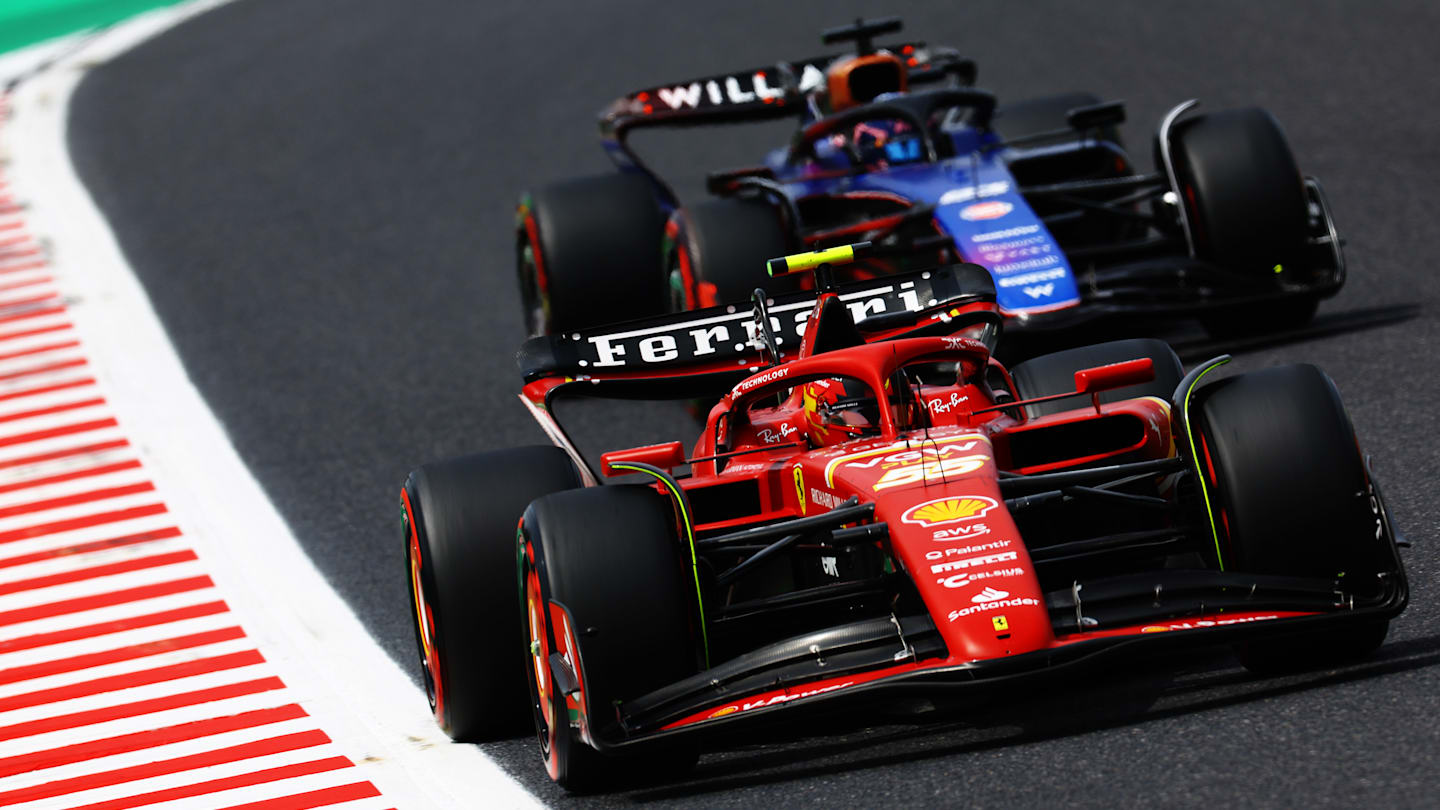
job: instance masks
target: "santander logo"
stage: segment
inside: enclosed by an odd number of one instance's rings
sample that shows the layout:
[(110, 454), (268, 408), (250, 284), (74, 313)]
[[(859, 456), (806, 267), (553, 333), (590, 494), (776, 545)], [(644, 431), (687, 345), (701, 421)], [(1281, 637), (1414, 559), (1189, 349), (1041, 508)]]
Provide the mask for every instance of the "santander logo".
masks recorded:
[(1009, 592), (990, 587), (986, 587), (982, 592), (974, 596), (971, 601), (974, 603), (980, 604), (997, 601), (1008, 598)]

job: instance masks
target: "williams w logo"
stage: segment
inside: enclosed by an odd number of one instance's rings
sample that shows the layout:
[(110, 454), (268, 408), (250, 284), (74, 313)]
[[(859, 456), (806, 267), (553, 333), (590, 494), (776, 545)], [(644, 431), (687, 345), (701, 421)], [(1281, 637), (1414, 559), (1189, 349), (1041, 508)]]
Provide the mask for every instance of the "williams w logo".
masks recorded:
[(1052, 295), (1054, 290), (1054, 284), (1046, 284), (1023, 287), (1023, 292), (1032, 298), (1048, 297)]

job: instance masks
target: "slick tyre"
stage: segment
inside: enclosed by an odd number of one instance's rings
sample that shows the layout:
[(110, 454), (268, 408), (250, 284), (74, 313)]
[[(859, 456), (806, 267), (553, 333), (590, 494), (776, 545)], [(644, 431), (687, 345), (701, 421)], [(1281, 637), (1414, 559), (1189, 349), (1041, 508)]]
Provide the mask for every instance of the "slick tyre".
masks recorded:
[(761, 288), (772, 294), (791, 291), (797, 288), (792, 279), (770, 279), (766, 269), (768, 259), (791, 253), (792, 241), (775, 207), (761, 200), (725, 198), (707, 200), (682, 208), (673, 216), (668, 228), (672, 243), (667, 256), (672, 307), (678, 311), (724, 304), (748, 304), (754, 289)]
[[(1375, 593), (1389, 551), (1384, 538), (1376, 535), (1377, 517), (1371, 507), (1369, 483), (1351, 424), (1334, 384), (1313, 365), (1288, 365), (1248, 373), (1213, 383), (1200, 390), (1196, 440), (1218, 547), (1215, 551), (1227, 569), (1255, 573), (1334, 579), (1345, 591), (1363, 597)], [(1265, 672), (1306, 668), (1355, 658), (1373, 651), (1385, 638), (1388, 621), (1373, 620), (1349, 626), (1242, 645), (1237, 649), (1243, 664), (1254, 671)]]
[[(1149, 357), (1154, 362), (1155, 378), (1149, 382), (1105, 392), (1100, 395), (1101, 402), (1110, 402), (1144, 396), (1156, 396), (1168, 402), (1183, 376), (1183, 369), (1177, 356), (1167, 343), (1152, 339), (1128, 339), (1080, 347), (1036, 357), (1018, 364), (1010, 371), (1017, 390), (1017, 398), (1027, 399), (1075, 391), (1074, 373), (1082, 369)], [(1087, 406), (1086, 402), (1079, 397), (1024, 406), (1027, 414), (1031, 418)]]
[[(617, 705), (697, 672), (697, 651), (691, 626), (694, 596), (682, 554), (672, 502), (648, 486), (615, 485), (563, 492), (537, 500), (525, 513), (522, 528), (522, 588), (531, 664), (527, 669), (539, 748), (551, 778), (568, 789), (582, 792), (598, 789), (662, 764), (672, 770), (693, 765), (697, 749), (684, 745), (624, 758), (602, 755), (580, 738), (580, 717), (590, 739), (616, 739)], [(574, 688), (564, 695), (567, 680)]]
[[(1303, 266), (1308, 227), (1308, 205), (1303, 179), (1282, 129), (1270, 113), (1256, 107), (1194, 116), (1175, 125), (1172, 135), (1172, 151), (1181, 203), (1185, 208), (1198, 256), (1218, 266), (1262, 283), (1304, 279), (1307, 268)], [(1308, 297), (1214, 311), (1202, 320), (1215, 337), (1233, 337), (1264, 329), (1297, 328), (1312, 319), (1318, 302)]]
[(612, 174), (566, 181), (546, 186), (524, 195), (517, 209), (517, 269), (526, 330), (529, 335), (552, 334), (665, 313), (667, 301), (661, 251), (665, 220), (650, 182), (636, 174)]
[(574, 465), (563, 451), (553, 447), (523, 447), (463, 457), (419, 467), (409, 475), (402, 491), (401, 513), (413, 619), (427, 693), (437, 722), (454, 740), (471, 742), (522, 735), (528, 724), (524, 640), (516, 592), (516, 526), (527, 505), (537, 497), (583, 485)]

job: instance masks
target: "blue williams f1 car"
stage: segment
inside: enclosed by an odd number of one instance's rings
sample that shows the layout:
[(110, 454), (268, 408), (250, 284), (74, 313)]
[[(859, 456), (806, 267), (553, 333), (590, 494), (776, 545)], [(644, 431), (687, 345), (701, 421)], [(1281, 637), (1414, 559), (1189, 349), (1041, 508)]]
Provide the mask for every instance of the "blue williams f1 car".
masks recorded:
[[(1319, 300), (1337, 292), (1346, 278), (1341, 243), (1319, 182), (1301, 174), (1279, 125), (1269, 113), (1255, 108), (1199, 114), (1193, 99), (1176, 106), (1160, 121), (1155, 138), (1155, 172), (1139, 171), (1120, 140), (1123, 105), (1079, 92), (1000, 106), (993, 94), (973, 87), (975, 65), (952, 50), (911, 43), (876, 48), (873, 38), (900, 30), (898, 18), (858, 22), (824, 32), (825, 43), (854, 42), (855, 51), (644, 89), (621, 97), (603, 113), (600, 124), (606, 150), (621, 171), (548, 185), (523, 196), (517, 215), (518, 268), (527, 328), (531, 334), (558, 334), (607, 322), (746, 301), (757, 286), (776, 294), (794, 292), (809, 281), (764, 278), (765, 258), (866, 240), (875, 245), (870, 259), (850, 271), (849, 281), (964, 261), (990, 269), (1010, 331), (1044, 331), (1121, 317), (1159, 321), (1196, 316), (1215, 335), (1292, 328), (1309, 322)], [(626, 143), (636, 129), (752, 122), (790, 117), (799, 123), (790, 145), (769, 153), (760, 165), (708, 175), (709, 199), (684, 202)]]

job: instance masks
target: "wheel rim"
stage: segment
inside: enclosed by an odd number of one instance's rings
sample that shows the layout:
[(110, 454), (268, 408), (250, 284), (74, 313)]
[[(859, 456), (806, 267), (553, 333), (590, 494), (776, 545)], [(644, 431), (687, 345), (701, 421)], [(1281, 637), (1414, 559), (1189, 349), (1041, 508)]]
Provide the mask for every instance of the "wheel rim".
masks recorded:
[(558, 714), (564, 709), (561, 704), (564, 699), (555, 694), (548, 664), (551, 649), (548, 611), (538, 573), (533, 563), (535, 549), (527, 544), (522, 558), (526, 616), (525, 620), (531, 660), (527, 670), (531, 691), (532, 709), (541, 756), (552, 779), (559, 779), (558, 733), (568, 733), (568, 721), (561, 723)]
[(532, 337), (547, 334), (549, 330), (548, 302), (539, 287), (538, 270), (534, 256), (534, 246), (524, 239), (518, 253), (519, 274), (522, 302), (522, 312), (527, 334)]
[(687, 311), (699, 308), (700, 302), (697, 298), (697, 291), (698, 280), (695, 275), (694, 261), (683, 239), (676, 239), (673, 250), (667, 253), (667, 278), (671, 312)]
[(551, 684), (547, 665), (549, 653), (543, 608), (543, 602), (536, 573), (532, 567), (526, 574), (526, 606), (529, 649), (531, 660), (530, 673), (538, 731), (543, 752), (549, 752), (550, 729), (554, 726), (554, 710), (550, 695)]
[(670, 310), (672, 312), (681, 312), (687, 310), (683, 277), (677, 260), (672, 256), (669, 269), (667, 274)]
[(517, 228), (517, 269), (522, 302), (522, 310), (527, 334), (532, 337), (551, 333), (550, 307), (544, 260), (541, 250), (537, 223), (530, 207), (528, 195), (522, 202), (518, 211)]
[(418, 532), (412, 517), (408, 494), (402, 492), (402, 528), (406, 541), (412, 613), (419, 651), (423, 679), (426, 693), (431, 709), (438, 721), (444, 724), (444, 705), (439, 673), (438, 649), (435, 643), (433, 610), (425, 592), (422, 575), (423, 557), (418, 537)]

